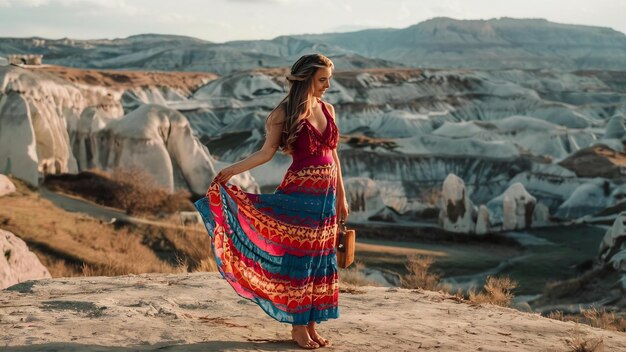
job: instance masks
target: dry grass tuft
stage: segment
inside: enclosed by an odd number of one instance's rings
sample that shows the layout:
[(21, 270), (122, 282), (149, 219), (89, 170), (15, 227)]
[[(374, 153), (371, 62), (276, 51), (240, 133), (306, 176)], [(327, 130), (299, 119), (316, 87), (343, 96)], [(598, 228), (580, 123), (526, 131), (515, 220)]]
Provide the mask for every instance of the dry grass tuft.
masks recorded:
[(556, 320), (565, 321), (563, 312), (556, 310), (558, 311), (553, 311), (546, 315), (547, 318)]
[(31, 248), (30, 250), (37, 256), (43, 266), (47, 268), (52, 278), (65, 277), (71, 277), (82, 276), (82, 271), (80, 267), (73, 265), (69, 262), (63, 259), (50, 256), (35, 249)]
[(365, 266), (362, 262), (358, 261), (354, 261), (356, 262), (348, 268), (344, 269), (339, 268), (338, 277), (339, 275), (339, 280), (340, 292), (355, 293), (363, 293), (366, 292), (358, 289), (359, 286), (378, 286), (377, 282), (367, 279), (363, 273)]
[(512, 290), (517, 287), (517, 283), (506, 276), (498, 277), (488, 276), (482, 292), (476, 292), (472, 290), (468, 291), (469, 301), (476, 304), (487, 303), (506, 307), (509, 306), (514, 296)]
[(603, 345), (603, 338), (595, 338), (587, 339), (583, 337), (580, 331), (580, 327), (577, 324), (573, 332), (573, 337), (565, 341), (569, 351), (574, 352), (601, 352), (604, 350)]
[(561, 311), (556, 311), (550, 312), (547, 316), (548, 318), (563, 321), (573, 321), (573, 322), (586, 324), (594, 327), (613, 331), (626, 332), (626, 320), (622, 317), (617, 316), (614, 312), (608, 311), (604, 308), (598, 309), (593, 307), (589, 309), (581, 309), (580, 314), (565, 314)]
[(163, 229), (163, 234), (166, 239), (171, 242), (176, 251), (176, 254), (181, 272), (195, 272), (218, 271), (217, 265), (213, 257), (210, 237), (207, 233), (202, 224), (197, 225), (180, 228), (167, 228)]
[[(144, 244), (144, 238), (141, 233), (135, 231), (131, 228), (126, 228), (118, 230), (107, 238), (100, 241), (93, 248), (99, 252), (101, 259), (96, 262), (87, 260), (81, 266), (82, 276), (114, 276), (130, 274), (138, 274), (152, 272), (172, 273), (177, 272), (170, 264), (159, 258), (152, 249)], [(125, 260), (119, 260), (121, 256)]]
[(417, 289), (419, 288), (427, 290), (442, 290), (448, 292), (451, 288), (440, 285), (440, 276), (429, 272), (429, 270), (434, 261), (433, 257), (421, 255), (413, 255), (408, 257), (405, 266), (409, 272), (409, 273), (400, 278), (400, 284), (402, 288)]
[[(617, 318), (614, 312), (610, 312), (603, 308), (599, 310), (593, 306), (592, 308), (588, 309), (581, 310), (581, 314), (584, 316), (591, 326), (596, 327), (603, 329), (610, 330), (618, 330), (620, 323), (620, 319)], [(621, 319), (623, 324), (625, 322)]]

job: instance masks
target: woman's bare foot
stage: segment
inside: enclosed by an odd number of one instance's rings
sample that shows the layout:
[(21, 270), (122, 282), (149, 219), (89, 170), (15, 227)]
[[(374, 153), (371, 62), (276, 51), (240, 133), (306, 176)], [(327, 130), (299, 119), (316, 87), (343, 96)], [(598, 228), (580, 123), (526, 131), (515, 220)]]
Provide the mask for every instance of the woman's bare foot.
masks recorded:
[(301, 347), (307, 349), (314, 349), (320, 347), (320, 345), (310, 338), (309, 334), (305, 325), (292, 325), (292, 332), (291, 330), (292, 339)]
[(331, 346), (331, 341), (322, 337), (322, 336), (318, 334), (315, 328), (315, 323), (316, 322), (312, 321), (307, 325), (307, 330), (312, 339), (316, 342), (322, 347), (327, 346), (325, 347)]

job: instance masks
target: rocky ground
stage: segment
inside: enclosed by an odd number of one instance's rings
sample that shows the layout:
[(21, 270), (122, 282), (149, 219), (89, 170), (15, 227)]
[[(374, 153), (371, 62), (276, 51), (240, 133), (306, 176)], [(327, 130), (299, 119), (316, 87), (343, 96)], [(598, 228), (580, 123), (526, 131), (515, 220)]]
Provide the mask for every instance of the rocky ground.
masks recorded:
[[(218, 273), (193, 273), (189, 274), (148, 274), (110, 277), (62, 278), (25, 282), (0, 291), (0, 344), (4, 351), (103, 351), (156, 350), (179, 351), (275, 351), (297, 350), (297, 345), (290, 341), (289, 326), (271, 319), (255, 304), (238, 296)], [(374, 287), (363, 287), (354, 293), (340, 292), (340, 319), (321, 324), (320, 332), (334, 342), (333, 350), (342, 351), (372, 350), (405, 351), (428, 350), (451, 351), (569, 351), (568, 343), (601, 342), (606, 351), (626, 350), (626, 334), (544, 318), (538, 315), (490, 305), (472, 305), (460, 302), (445, 294), (428, 291)]]

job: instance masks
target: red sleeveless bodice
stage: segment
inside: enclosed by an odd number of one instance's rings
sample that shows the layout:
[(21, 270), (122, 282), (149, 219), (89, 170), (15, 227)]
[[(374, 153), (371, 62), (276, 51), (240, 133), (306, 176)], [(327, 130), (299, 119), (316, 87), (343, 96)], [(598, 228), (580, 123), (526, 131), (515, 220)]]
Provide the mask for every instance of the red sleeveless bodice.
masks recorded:
[(328, 111), (324, 103), (320, 100), (318, 101), (321, 105), (323, 113), (327, 121), (326, 129), (322, 132), (319, 131), (306, 119), (301, 122), (303, 125), (294, 143), (292, 156), (293, 162), (289, 169), (299, 169), (306, 166), (313, 165), (319, 165), (333, 163), (332, 150), (336, 148), (338, 141), (338, 129), (333, 118)]

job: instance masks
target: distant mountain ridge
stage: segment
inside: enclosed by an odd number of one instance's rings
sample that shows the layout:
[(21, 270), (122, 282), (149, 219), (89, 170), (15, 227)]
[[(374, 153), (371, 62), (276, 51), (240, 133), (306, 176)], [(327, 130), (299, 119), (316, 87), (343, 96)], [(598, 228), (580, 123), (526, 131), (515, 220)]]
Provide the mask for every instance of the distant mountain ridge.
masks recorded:
[(270, 40), (249, 40), (214, 43), (195, 38), (174, 35), (142, 34), (119, 39), (75, 40), (66, 38), (54, 40), (39, 38), (0, 38), (0, 56), (15, 53), (44, 54), (44, 62), (80, 68), (197, 71), (209, 71), (221, 74), (258, 67), (286, 67), (300, 56), (307, 53), (320, 52), (332, 58), (342, 70), (378, 67), (407, 66), (433, 68), (451, 68), (462, 67), (484, 69), (500, 69), (507, 68), (538, 69), (545, 68), (569, 70), (592, 69), (626, 70), (626, 35), (611, 28), (553, 23), (543, 19), (526, 19), (504, 18), (484, 20), (460, 20), (438, 17), (401, 29), (368, 29), (350, 32), (280, 36)]
[(148, 35), (137, 35), (121, 39), (74, 40), (65, 38), (53, 40), (38, 38), (0, 38), (0, 56), (11, 54), (44, 54), (44, 63), (80, 68), (146, 70), (183, 71), (202, 71), (222, 74), (259, 67), (284, 67), (289, 65), (304, 53), (321, 52), (332, 57), (338, 67), (345, 69), (356, 69), (372, 67), (391, 67), (401, 65), (384, 60), (368, 58), (336, 46), (289, 36), (282, 36), (269, 40), (234, 41), (225, 43), (213, 43), (190, 37), (150, 34)]
[(300, 38), (332, 44), (368, 57), (392, 60), (411, 66), (438, 68), (451, 67), (467, 67), (487, 69), (514, 68), (608, 69), (626, 69), (626, 34), (608, 28), (554, 23), (543, 19), (523, 19), (505, 18), (485, 20), (458, 20), (441, 17), (425, 21), (403, 29), (371, 29), (354, 32), (296, 36)]

